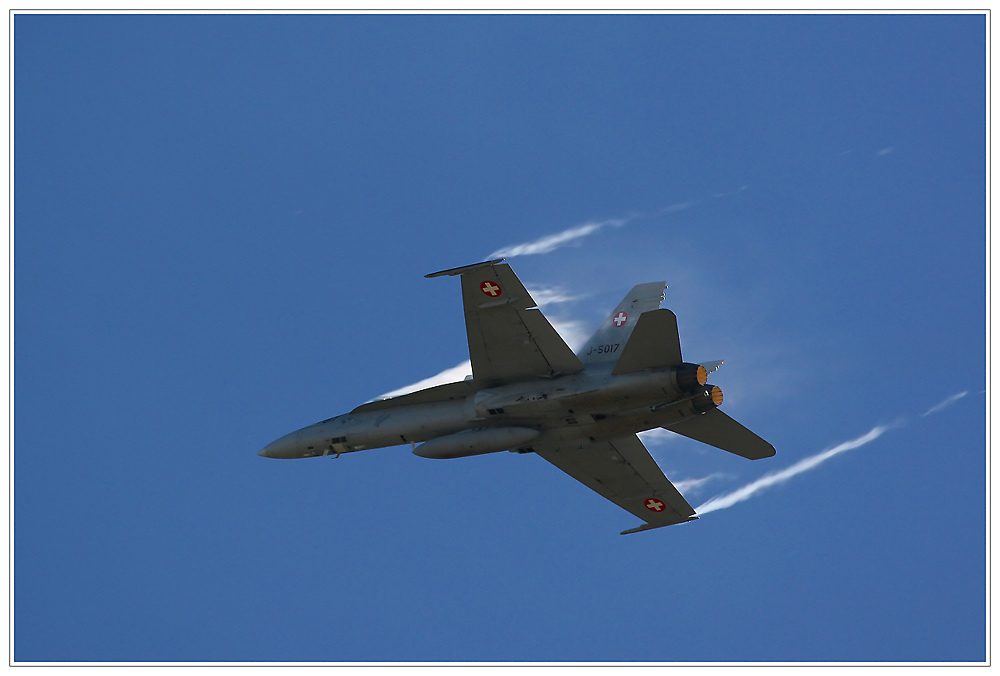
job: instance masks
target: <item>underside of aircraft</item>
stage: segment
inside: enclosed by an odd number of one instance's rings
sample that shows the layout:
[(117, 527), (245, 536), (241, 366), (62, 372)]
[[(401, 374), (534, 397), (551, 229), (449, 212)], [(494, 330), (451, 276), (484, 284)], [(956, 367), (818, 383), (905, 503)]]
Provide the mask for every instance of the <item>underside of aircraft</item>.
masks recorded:
[(622, 532), (626, 534), (698, 519), (695, 511), (659, 468), (636, 434), (659, 427), (752, 460), (774, 456), (775, 448), (720, 410), (722, 391), (706, 380), (723, 362), (690, 363), (683, 361), (676, 316), (660, 304), (664, 297), (664, 281), (635, 285), (578, 353), (574, 353), (546, 319), (509, 265), (498, 259), (429, 274), (427, 277), (460, 276), (472, 372), (471, 378), (365, 404), (344, 415), (331, 418), (278, 439), (259, 453), (264, 457), (295, 458), (330, 455), (409, 443), (418, 457), (446, 459), (503, 451), (536, 454), (644, 522)]

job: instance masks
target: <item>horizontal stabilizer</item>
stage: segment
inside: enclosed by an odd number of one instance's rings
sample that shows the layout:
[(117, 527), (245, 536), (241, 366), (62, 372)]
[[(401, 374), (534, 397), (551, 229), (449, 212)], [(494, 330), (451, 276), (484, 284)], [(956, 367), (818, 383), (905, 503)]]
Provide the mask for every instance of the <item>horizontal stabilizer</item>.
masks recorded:
[(671, 310), (663, 308), (642, 313), (630, 337), (614, 370), (614, 375), (637, 372), (646, 369), (674, 366), (682, 363), (681, 350), (676, 317)]
[(688, 418), (666, 428), (671, 431), (701, 442), (752, 460), (766, 458), (775, 455), (775, 447), (718, 409), (713, 409), (701, 415)]

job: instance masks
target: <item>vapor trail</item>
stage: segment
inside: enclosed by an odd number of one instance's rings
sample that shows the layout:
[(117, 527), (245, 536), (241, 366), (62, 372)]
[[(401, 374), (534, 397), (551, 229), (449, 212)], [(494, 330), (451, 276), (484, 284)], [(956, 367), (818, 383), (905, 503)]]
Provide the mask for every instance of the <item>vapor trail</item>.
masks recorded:
[(539, 308), (549, 305), (574, 301), (578, 300), (582, 297), (572, 295), (559, 286), (539, 286), (526, 289)]
[(725, 475), (721, 473), (712, 473), (705, 477), (696, 479), (692, 479), (673, 481), (674, 486), (679, 492), (686, 493), (690, 491), (698, 492), (706, 483), (718, 479), (725, 478)]
[(386, 393), (379, 396), (378, 399), (382, 399), (394, 397), (443, 384), (462, 381), (467, 376), (472, 374), (472, 369), (471, 360), (467, 360), (455, 366), (445, 370), (435, 375)]
[(620, 227), (626, 224), (628, 219), (617, 218), (601, 221), (588, 222), (536, 240), (499, 249), (490, 254), (489, 258), (510, 257), (525, 255), (544, 254), (573, 242), (591, 234), (609, 225), (616, 227)]
[(969, 391), (962, 391), (962, 392), (949, 396), (949, 397), (932, 407), (922, 414), (922, 417), (938, 412), (946, 408), (967, 395)]
[(827, 460), (839, 454), (865, 445), (875, 440), (892, 427), (888, 425), (875, 427), (867, 433), (854, 439), (842, 443), (834, 447), (813, 456), (806, 458), (783, 470), (766, 475), (757, 480), (730, 493), (712, 498), (696, 509), (697, 514), (702, 514), (727, 508), (748, 499), (757, 493), (770, 487), (784, 482), (800, 474), (816, 467)]

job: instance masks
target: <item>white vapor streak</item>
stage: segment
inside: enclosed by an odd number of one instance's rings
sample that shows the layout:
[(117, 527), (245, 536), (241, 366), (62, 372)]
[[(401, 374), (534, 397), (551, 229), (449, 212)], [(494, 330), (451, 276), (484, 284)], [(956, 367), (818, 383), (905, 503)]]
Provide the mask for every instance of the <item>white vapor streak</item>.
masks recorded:
[(581, 238), (589, 235), (609, 225), (620, 227), (626, 223), (628, 219), (609, 219), (604, 221), (587, 223), (570, 228), (558, 233), (546, 236), (534, 241), (510, 246), (497, 250), (490, 254), (489, 258), (511, 257), (525, 255), (543, 254), (571, 243)]
[(539, 308), (548, 305), (578, 300), (581, 296), (573, 296), (567, 293), (563, 288), (556, 286), (548, 286), (546, 287), (536, 287), (526, 289)]
[(467, 360), (454, 367), (445, 370), (435, 375), (417, 382), (380, 395), (377, 399), (381, 399), (394, 397), (443, 384), (462, 381), (468, 375), (472, 374), (471, 360)]
[(582, 347), (590, 336), (588, 329), (580, 322), (573, 320), (568, 320), (549, 318), (550, 323), (559, 335), (574, 352)]
[(839, 454), (865, 445), (875, 440), (888, 430), (891, 426), (876, 426), (869, 432), (859, 437), (842, 443), (832, 448), (810, 457), (806, 458), (783, 470), (765, 476), (730, 493), (712, 498), (696, 509), (697, 513), (702, 514), (730, 507), (751, 497), (757, 493), (770, 487), (784, 482), (800, 474), (816, 467), (827, 460)]
[(706, 483), (713, 480), (724, 477), (724, 475), (719, 473), (713, 473), (705, 477), (698, 479), (690, 479), (674, 481), (672, 482), (677, 490), (683, 493), (699, 491), (702, 486)]
[(723, 198), (735, 195), (748, 189), (748, 185), (743, 185), (736, 190), (732, 192), (722, 193), (714, 193), (714, 197), (719, 198)]
[(962, 391), (962, 392), (949, 396), (949, 397), (932, 407), (922, 414), (922, 418), (928, 415), (939, 412), (956, 402), (967, 395), (969, 391)]
[(691, 204), (688, 202), (679, 202), (660, 209), (660, 213), (675, 213), (690, 208)]

